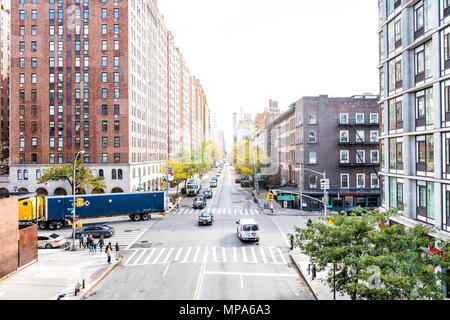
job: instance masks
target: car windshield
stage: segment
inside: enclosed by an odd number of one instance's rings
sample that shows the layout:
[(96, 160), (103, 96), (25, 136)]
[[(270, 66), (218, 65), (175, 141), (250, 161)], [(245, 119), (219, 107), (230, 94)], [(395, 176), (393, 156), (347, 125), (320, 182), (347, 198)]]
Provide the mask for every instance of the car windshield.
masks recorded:
[(49, 238), (55, 239), (60, 237), (60, 235), (56, 234), (52, 234), (48, 236), (51, 237)]
[(203, 201), (203, 198), (200, 197), (195, 200), (197, 201)]
[(201, 218), (210, 218), (210, 215), (208, 214), (203, 214), (202, 213)]
[(196, 186), (194, 185), (188, 185), (187, 188), (190, 189), (195, 189)]

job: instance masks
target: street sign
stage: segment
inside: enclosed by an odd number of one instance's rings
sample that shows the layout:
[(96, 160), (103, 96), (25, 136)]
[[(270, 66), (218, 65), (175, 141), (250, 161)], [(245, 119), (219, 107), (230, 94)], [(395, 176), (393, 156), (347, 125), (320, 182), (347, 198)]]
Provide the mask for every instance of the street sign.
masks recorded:
[(329, 180), (330, 179), (321, 179), (320, 182), (321, 189), (329, 189), (329, 185), (330, 187), (329, 182), (330, 184)]
[(295, 196), (278, 196), (277, 199), (281, 201), (285, 200), (289, 201), (291, 200), (295, 200)]

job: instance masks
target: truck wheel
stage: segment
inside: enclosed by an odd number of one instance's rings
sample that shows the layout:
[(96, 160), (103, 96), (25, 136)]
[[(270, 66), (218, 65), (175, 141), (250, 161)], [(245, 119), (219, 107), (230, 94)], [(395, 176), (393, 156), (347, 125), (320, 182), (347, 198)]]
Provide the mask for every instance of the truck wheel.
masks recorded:
[(57, 225), (57, 223), (55, 222), (50, 222), (49, 225), (49, 229), (51, 230), (55, 230)]
[(142, 214), (141, 217), (142, 220), (148, 220), (149, 216), (148, 214)]
[(136, 214), (132, 216), (132, 219), (135, 221), (139, 221), (141, 219), (141, 215), (140, 214)]
[(60, 229), (62, 227), (62, 223), (61, 222), (57, 222), (56, 225), (56, 229)]
[(39, 229), (43, 230), (47, 228), (47, 223), (43, 221), (39, 222), (38, 225)]

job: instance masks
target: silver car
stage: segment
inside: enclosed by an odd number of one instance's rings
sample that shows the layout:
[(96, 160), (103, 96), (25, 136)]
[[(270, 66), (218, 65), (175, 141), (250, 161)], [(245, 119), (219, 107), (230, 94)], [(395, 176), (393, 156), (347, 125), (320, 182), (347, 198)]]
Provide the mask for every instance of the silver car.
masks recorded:
[(64, 237), (57, 234), (51, 234), (47, 236), (42, 235), (38, 236), (38, 248), (50, 249), (60, 247), (65, 245), (65, 239)]

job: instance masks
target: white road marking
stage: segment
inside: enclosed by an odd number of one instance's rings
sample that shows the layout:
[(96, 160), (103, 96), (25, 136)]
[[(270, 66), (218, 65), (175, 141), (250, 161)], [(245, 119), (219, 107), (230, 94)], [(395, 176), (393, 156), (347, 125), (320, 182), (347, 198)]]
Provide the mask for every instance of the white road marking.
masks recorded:
[(244, 263), (247, 263), (248, 262), (246, 253), (245, 248), (246, 247), (242, 247), (242, 251), (244, 260)]
[(131, 262), (131, 260), (134, 256), (139, 250), (140, 249), (136, 250), (133, 252), (133, 253), (124, 264), (127, 265), (130, 260)]
[(251, 263), (258, 263), (256, 256), (254, 247), (250, 247), (250, 250), (252, 254), (253, 260)]
[(182, 246), (181, 249), (180, 247), (175, 257), (174, 261), (178, 261), (178, 259), (180, 255), (183, 250)]
[(198, 257), (201, 249), (201, 247), (198, 247), (196, 250), (196, 251), (194, 255), (193, 262), (197, 262)]
[(228, 262), (227, 261), (226, 253), (225, 251), (225, 247), (222, 247), (222, 258), (224, 263)]
[(143, 265), (147, 264), (151, 257), (153, 256), (154, 252), (156, 252), (156, 248), (152, 248), (151, 247), (150, 252), (143, 264), (145, 264)]
[(166, 249), (167, 248), (160, 248), (160, 252), (159, 253), (156, 257), (152, 264), (157, 264), (159, 259), (163, 253)]
[(280, 249), (281, 248), (277, 248), (277, 252), (278, 250), (279, 255), (281, 258), (283, 262), (283, 264), (287, 264), (287, 263)]
[(192, 247), (189, 247), (183, 261), (182, 260), (183, 263), (187, 262), (188, 257), (192, 249)]
[(170, 248), (170, 249), (162, 263), (167, 263), (169, 258), (171, 254), (174, 250), (176, 248)]
[(135, 240), (131, 242), (125, 250), (129, 250), (130, 247), (144, 234), (147, 230), (147, 228), (146, 228), (134, 239)]
[(163, 273), (163, 277), (165, 277), (165, 275), (166, 275), (168, 270), (170, 266), (170, 264), (168, 264)]
[(279, 273), (258, 273), (238, 272), (233, 272), (213, 271), (207, 271), (203, 273), (209, 275), (230, 275), (243, 276), (247, 276), (274, 277), (298, 277), (298, 275), (294, 273), (287, 273), (283, 274)]
[(263, 247), (259, 247), (263, 261), (266, 265), (267, 261), (267, 259), (265, 254), (264, 251)]
[(142, 252), (139, 256), (134, 262), (133, 265), (137, 265), (140, 260), (146, 252), (147, 251), (146, 249), (142, 249)]
[(237, 252), (236, 247), (233, 247), (233, 259), (236, 264), (237, 262)]
[(273, 263), (278, 264), (279, 264), (276, 258), (272, 249), (274, 248), (270, 247), (268, 248), (272, 258), (273, 262)]

